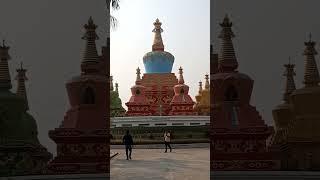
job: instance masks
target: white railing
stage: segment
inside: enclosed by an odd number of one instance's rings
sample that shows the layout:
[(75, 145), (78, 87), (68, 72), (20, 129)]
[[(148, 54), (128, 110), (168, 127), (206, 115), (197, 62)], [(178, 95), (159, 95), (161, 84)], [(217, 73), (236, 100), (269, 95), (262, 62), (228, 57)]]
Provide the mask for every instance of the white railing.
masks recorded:
[[(117, 117), (111, 118), (111, 127), (122, 127), (127, 126), (125, 127), (131, 126), (129, 127), (140, 126), (145, 126), (149, 127), (160, 126), (156, 124), (166, 124), (163, 126), (193, 126), (206, 125), (210, 123), (210, 116), (134, 116), (130, 117)], [(148, 124), (150, 125), (145, 125)]]

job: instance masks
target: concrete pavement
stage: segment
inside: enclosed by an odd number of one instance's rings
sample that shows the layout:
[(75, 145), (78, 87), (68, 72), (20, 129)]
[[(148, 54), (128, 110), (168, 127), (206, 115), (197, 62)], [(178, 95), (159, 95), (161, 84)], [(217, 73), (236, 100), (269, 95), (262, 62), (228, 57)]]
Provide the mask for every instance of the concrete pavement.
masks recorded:
[[(172, 148), (175, 149), (180, 149), (197, 148), (210, 148), (210, 144), (208, 143), (193, 143), (191, 144), (171, 144)], [(165, 145), (163, 144), (148, 144), (144, 145), (134, 145), (134, 148), (137, 149), (164, 149), (165, 147)], [(110, 149), (123, 149), (124, 147), (124, 145), (111, 145)]]
[(122, 148), (116, 151), (120, 154), (116, 156), (111, 160), (111, 179), (124, 180), (150, 180), (148, 179), (157, 180), (208, 180), (210, 172), (209, 171), (210, 160), (209, 155), (210, 151), (209, 148), (189, 148), (187, 149), (175, 149), (170, 153), (164, 153), (164, 149), (133, 149), (132, 160), (126, 160), (125, 152)]

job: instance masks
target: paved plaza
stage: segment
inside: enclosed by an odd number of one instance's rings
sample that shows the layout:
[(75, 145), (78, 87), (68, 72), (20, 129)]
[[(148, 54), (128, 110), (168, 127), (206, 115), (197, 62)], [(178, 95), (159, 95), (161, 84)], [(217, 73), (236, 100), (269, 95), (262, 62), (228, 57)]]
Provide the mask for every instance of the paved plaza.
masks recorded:
[(165, 153), (163, 149), (139, 149), (133, 149), (132, 160), (126, 160), (125, 150), (121, 149), (115, 149), (119, 154), (111, 160), (111, 179), (122, 180), (144, 180), (148, 179), (157, 180), (208, 180), (209, 178), (210, 152), (209, 148), (195, 148), (179, 149), (175, 149), (171, 152)]

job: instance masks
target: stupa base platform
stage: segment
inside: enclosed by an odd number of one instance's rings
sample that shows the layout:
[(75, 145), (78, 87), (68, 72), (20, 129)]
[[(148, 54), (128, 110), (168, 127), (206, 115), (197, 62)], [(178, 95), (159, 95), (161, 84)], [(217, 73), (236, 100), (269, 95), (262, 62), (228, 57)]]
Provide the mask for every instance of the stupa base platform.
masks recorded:
[(96, 163), (98, 162), (86, 163), (67, 163), (59, 162), (56, 160), (52, 161), (48, 167), (48, 173), (51, 174), (88, 174), (95, 173), (93, 174), (100, 173), (105, 173), (109, 171), (109, 167), (108, 169), (109, 164), (107, 164), (107, 158), (105, 158), (104, 162)]
[(42, 173), (45, 168), (48, 161), (52, 158), (52, 154), (47, 151), (43, 146), (39, 145), (32, 144), (21, 141), (10, 141), (0, 144), (0, 176), (15, 175), (33, 174), (37, 174)]
[(320, 179), (320, 172), (312, 171), (211, 171), (210, 174), (210, 179), (213, 180), (300, 180), (304, 179), (305, 180), (309, 180)]
[(279, 170), (281, 165), (280, 166), (280, 161), (274, 160), (215, 160), (212, 164), (212, 169), (215, 170), (220, 171), (218, 170), (229, 171), (245, 171), (249, 170), (256, 171), (264, 171), (275, 170)]
[(279, 154), (277, 154), (270, 152), (261, 152), (239, 153), (223, 153), (213, 152), (214, 158), (213, 156), (213, 160), (211, 163), (211, 169), (219, 171), (219, 170), (226, 171), (259, 171), (280, 170), (281, 168), (281, 160), (275, 156)]
[(110, 174), (104, 173), (100, 174), (72, 174), (54, 175), (42, 175), (24, 176), (6, 177), (3, 178), (5, 179), (24, 180), (109, 180), (110, 178)]
[(57, 146), (57, 155), (53, 161), (49, 162), (48, 169), (49, 173), (56, 174), (71, 174), (102, 173), (109, 172), (110, 167), (109, 166), (110, 153), (109, 144), (108, 137), (109, 139), (109, 131), (105, 129), (95, 130), (85, 130), (61, 128), (58, 128), (54, 130), (49, 132), (50, 137), (56, 142)]

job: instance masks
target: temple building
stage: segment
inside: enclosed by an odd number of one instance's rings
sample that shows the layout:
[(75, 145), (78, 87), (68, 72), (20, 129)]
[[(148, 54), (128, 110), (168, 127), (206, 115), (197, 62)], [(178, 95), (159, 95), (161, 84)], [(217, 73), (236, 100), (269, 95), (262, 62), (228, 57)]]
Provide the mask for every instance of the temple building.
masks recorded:
[(64, 119), (59, 127), (49, 131), (49, 136), (57, 145), (57, 156), (49, 163), (48, 168), (49, 172), (55, 174), (70, 174), (103, 173), (109, 172), (110, 166), (109, 158), (110, 154), (109, 143), (110, 138), (109, 133), (109, 121), (105, 119), (110, 117), (107, 107), (110, 97), (108, 93), (110, 89), (108, 76), (109, 76), (108, 68), (110, 48), (109, 38), (107, 42), (107, 47), (103, 47), (102, 56), (98, 55), (95, 41), (98, 39), (96, 32), (97, 27), (90, 16), (88, 23), (84, 25), (86, 31), (83, 38), (86, 42), (86, 45), (81, 63), (81, 74), (70, 79), (66, 84), (70, 104), (70, 108), (66, 113)]
[(250, 104), (250, 100), (254, 81), (247, 75), (238, 71), (238, 63), (233, 46), (232, 40), (235, 36), (232, 30), (232, 24), (227, 15), (221, 24), (222, 30), (219, 37), (221, 40), (221, 47), (217, 62), (215, 56), (211, 53), (212, 60), (211, 60), (213, 72), (211, 76), (211, 114), (210, 119), (211, 133), (210, 131), (211, 141), (211, 148), (210, 152), (211, 162), (211, 171), (231, 170), (233, 171), (250, 170), (278, 170), (281, 162), (273, 158), (273, 154), (268, 150), (266, 141), (273, 132), (273, 128), (266, 124), (255, 107)]
[[(198, 93), (195, 97), (196, 101), (196, 103), (194, 106), (194, 110), (196, 111), (198, 115), (209, 116), (210, 116), (210, 93), (211, 85), (209, 82), (209, 76), (207, 73), (205, 76), (205, 80), (204, 89), (202, 81), (199, 82), (199, 88)], [(211, 70), (210, 74), (213, 74), (217, 72), (217, 70), (216, 70), (218, 66), (217, 61), (218, 63), (218, 54), (214, 54), (212, 44), (210, 47), (210, 72)]]
[[(183, 68), (179, 67), (177, 76), (172, 71), (174, 60), (174, 56), (165, 50), (161, 34), (163, 30), (161, 27), (162, 23), (157, 18), (153, 25), (154, 38), (152, 46), (152, 51), (147, 53), (143, 57), (143, 61), (145, 69), (145, 73), (142, 73), (139, 67), (136, 70), (136, 78), (135, 83), (131, 88), (131, 96), (128, 102), (124, 103), (128, 108), (124, 117), (111, 117), (111, 128), (118, 128), (112, 132), (116, 134), (121, 132), (121, 128), (136, 127), (144, 127), (152, 132), (161, 131), (162, 128), (154, 129), (158, 127), (165, 127), (180, 126), (180, 130), (187, 126), (191, 128), (195, 128), (199, 127), (200, 131), (208, 131), (207, 127), (210, 122), (209, 118), (210, 104), (209, 76), (206, 75), (205, 86), (200, 95), (197, 104), (196, 103), (189, 94), (189, 87), (184, 79)], [(192, 132), (185, 131), (184, 136), (188, 133), (192, 134)], [(209, 137), (205, 137), (207, 141)]]
[(205, 86), (203, 89), (202, 85), (202, 81), (199, 82), (199, 87), (198, 94), (195, 96), (196, 100), (196, 104), (194, 105), (194, 109), (197, 113), (199, 115), (209, 116), (210, 114), (210, 90), (209, 75), (205, 75)]
[(182, 73), (182, 68), (179, 69), (179, 79), (171, 72), (174, 61), (174, 57), (171, 53), (164, 51), (164, 46), (161, 34), (164, 31), (161, 27), (162, 23), (157, 19), (154, 23), (154, 27), (153, 31), (155, 34), (151, 52), (146, 53), (143, 59), (146, 73), (140, 78), (141, 73), (139, 67), (137, 70), (137, 75), (136, 84), (131, 88), (132, 94), (130, 101), (126, 103), (128, 110), (126, 113), (127, 116), (144, 116), (149, 115), (156, 116), (189, 115), (195, 115), (197, 114), (193, 107), (195, 103), (188, 94), (190, 88), (185, 84)]
[(119, 89), (118, 91), (119, 86), (118, 83), (115, 83), (115, 87), (114, 89), (113, 80), (113, 76), (110, 76), (110, 116), (113, 117), (120, 117), (124, 116), (126, 111), (122, 106), (122, 102), (119, 96)]
[(11, 59), (9, 53), (10, 47), (6, 46), (4, 40), (2, 46), (0, 44), (0, 120), (0, 176), (13, 176), (18, 175), (39, 174), (43, 173), (47, 163), (53, 156), (47, 151), (45, 147), (41, 145), (38, 139), (38, 134), (36, 121), (29, 112), (29, 107), (25, 82), (27, 80), (26, 73), (27, 70), (23, 68), (21, 62), (21, 67), (17, 71), (16, 79), (18, 83), (16, 93), (11, 92), (12, 87), (9, 67), (8, 62)]
[(304, 76), (303, 87), (296, 89), (294, 78), (295, 73), (294, 70), (295, 65), (290, 63), (285, 65), (286, 69), (285, 75), (286, 79), (285, 89), (283, 97), (283, 103), (274, 108), (273, 114), (275, 125), (275, 135), (272, 140), (272, 146), (281, 152), (282, 169), (287, 170), (301, 170), (316, 171), (320, 170), (320, 124), (320, 113), (319, 109), (320, 103), (320, 98), (319, 73), (315, 58), (317, 52), (315, 48), (316, 43), (312, 40), (310, 34), (310, 40), (304, 43), (305, 47), (303, 54), (305, 56), (304, 65)]

